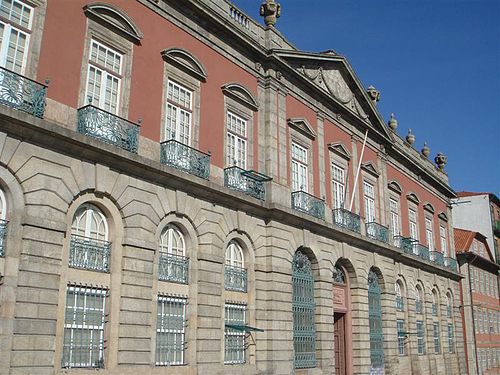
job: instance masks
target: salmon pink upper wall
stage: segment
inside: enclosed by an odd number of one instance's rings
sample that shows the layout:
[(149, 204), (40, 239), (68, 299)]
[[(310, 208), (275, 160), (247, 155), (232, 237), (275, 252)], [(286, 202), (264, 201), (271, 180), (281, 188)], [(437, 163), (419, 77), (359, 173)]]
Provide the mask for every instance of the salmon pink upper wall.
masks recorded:
[[(317, 117), (315, 111), (291, 95), (287, 95), (286, 100), (286, 115), (287, 119), (292, 118), (305, 118), (317, 134)], [(319, 171), (318, 144), (317, 139), (314, 139), (312, 146), (313, 149), (307, 152), (312, 152), (311, 158), (312, 156), (313, 168), (313, 194), (319, 197), (320, 193)], [(289, 143), (287, 152), (288, 158), (288, 179), (291, 186), (291, 162), (290, 158), (291, 152), (291, 146)], [(289, 127), (287, 131), (290, 131)]]
[[(420, 200), (420, 204), (418, 207), (418, 223), (419, 239), (422, 244), (426, 244), (425, 229), (425, 212), (423, 206), (427, 203), (432, 204), (435, 210), (433, 217), (433, 229), (435, 249), (441, 251), (438, 214), (441, 212), (447, 212), (447, 204), (443, 201), (425, 189), (418, 183), (407, 176), (392, 166), (388, 164), (387, 171), (388, 182), (393, 180), (400, 184), (403, 191), (401, 196), (400, 205), (402, 228), (402, 236), (409, 236), (408, 202), (406, 196), (408, 193), (412, 192), (416, 194)], [(449, 240), (450, 235), (447, 227), (447, 247), (449, 251), (451, 249)]]
[[(128, 117), (132, 122), (142, 117), (141, 135), (156, 141), (160, 140), (164, 62), (161, 56), (161, 51), (174, 47), (183, 48), (196, 57), (204, 66), (208, 74), (206, 82), (201, 85), (200, 141), (199, 150), (212, 152), (212, 163), (222, 167), (224, 152), (223, 148), (225, 132), (224, 125), (224, 99), (221, 87), (228, 82), (236, 82), (246, 87), (257, 98), (257, 82), (256, 78), (186, 32), (166, 20), (136, 1), (122, 0), (108, 0), (108, 4), (114, 4), (129, 15), (143, 33), (143, 38), (138, 46), (134, 44), (132, 68), (132, 77)], [(49, 2), (45, 23), (46, 27), (42, 45), (38, 77), (51, 77), (51, 83), (48, 92), (48, 97), (72, 107), (77, 107), (86, 29), (86, 17), (81, 9), (89, 1), (79, 0), (57, 0)], [(258, 116), (254, 116), (254, 134), (258, 134), (257, 123)], [(61, 46), (72, 46), (61, 53)], [(255, 152), (254, 166), (258, 156)]]
[[(327, 186), (326, 191), (327, 202), (331, 207), (333, 203), (331, 179), (332, 179), (330, 161), (328, 148), (328, 144), (340, 142), (345, 146), (348, 151), (352, 154), (351, 137), (348, 133), (342, 130), (335, 124), (325, 119), (324, 124), (324, 146), (326, 158), (325, 163), (325, 177)], [(347, 182), (346, 180), (347, 191), (352, 193), (353, 182), (354, 176), (352, 170), (351, 161), (349, 161), (348, 167), (346, 174)], [(350, 198), (347, 194), (345, 198)]]

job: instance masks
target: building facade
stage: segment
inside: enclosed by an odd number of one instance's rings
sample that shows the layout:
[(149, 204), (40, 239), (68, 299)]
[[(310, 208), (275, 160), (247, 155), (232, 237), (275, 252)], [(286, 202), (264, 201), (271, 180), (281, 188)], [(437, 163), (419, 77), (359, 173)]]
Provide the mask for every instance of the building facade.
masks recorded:
[(457, 192), (457, 198), (452, 200), (453, 208), (453, 221), (454, 227), (481, 233), (485, 236), (489, 247), (496, 262), (500, 264), (499, 252), (500, 244), (500, 200), (494, 193), (464, 192)]
[(464, 277), (461, 282), (461, 291), (464, 337), (468, 370), (468, 374), (500, 374), (500, 308), (498, 275), (500, 268), (495, 262), (485, 237), (479, 233), (461, 229), (455, 228), (455, 247), (461, 273)]
[(334, 52), (312, 53), (297, 50), (273, 26), (281, 8), (271, 0), (261, 5), (265, 28), (228, 2), (212, 0), (111, 0), (104, 2), (52, 0), (1, 0), (0, 94), (0, 276), (0, 374), (53, 374), (88, 373), (97, 369), (106, 374), (465, 374), (466, 365), (460, 304), (459, 274), (455, 257), (450, 201), (455, 196), (444, 171), (445, 157), (439, 153), (433, 165), (427, 148), (416, 151), (413, 134), (400, 138), (394, 116), (386, 125), (376, 107), (380, 94), (374, 87), (364, 88), (346, 59)]

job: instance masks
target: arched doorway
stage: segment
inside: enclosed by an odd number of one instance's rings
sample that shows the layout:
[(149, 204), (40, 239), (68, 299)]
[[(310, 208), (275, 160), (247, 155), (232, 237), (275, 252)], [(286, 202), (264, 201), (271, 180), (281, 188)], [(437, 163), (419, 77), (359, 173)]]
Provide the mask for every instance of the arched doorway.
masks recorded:
[(333, 270), (333, 297), (334, 319), (334, 344), (335, 366), (335, 375), (347, 375), (350, 369), (351, 351), (350, 329), (351, 325), (350, 316), (350, 310), (349, 291), (348, 280), (344, 268), (337, 264)]

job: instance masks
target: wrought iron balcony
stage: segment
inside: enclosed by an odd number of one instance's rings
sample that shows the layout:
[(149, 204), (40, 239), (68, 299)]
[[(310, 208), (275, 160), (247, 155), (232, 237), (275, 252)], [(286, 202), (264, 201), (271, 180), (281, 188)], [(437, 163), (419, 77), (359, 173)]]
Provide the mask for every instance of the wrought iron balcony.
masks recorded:
[(401, 296), (396, 296), (395, 301), (396, 309), (399, 311), (404, 311), (404, 298)]
[(434, 262), (436, 264), (440, 266), (444, 266), (444, 257), (442, 253), (441, 252), (431, 251), (430, 254), (430, 260)]
[(210, 155), (197, 150), (175, 140), (169, 140), (161, 143), (160, 156), (160, 162), (164, 164), (186, 172), (205, 179), (208, 179), (210, 174)]
[(247, 292), (247, 270), (242, 268), (225, 265), (225, 289), (230, 290), (243, 292)]
[(367, 236), (373, 239), (381, 241), (387, 243), (389, 243), (389, 228), (375, 222), (368, 222), (370, 223), (366, 223), (366, 232)]
[(0, 103), (18, 110), (26, 112), (40, 118), (43, 118), (45, 109), (47, 85), (42, 84), (2, 67), (0, 67)]
[(425, 246), (419, 243), (415, 243), (414, 246), (414, 253), (420, 257), (425, 260), (430, 260), (429, 251), (429, 249)]
[(419, 300), (415, 301), (415, 308), (416, 312), (420, 314), (423, 313), (423, 306), (422, 301), (417, 301)]
[(102, 241), (74, 235), (71, 236), (70, 246), (69, 267), (78, 268), (104, 272), (109, 272), (111, 248), (111, 243), (106, 241)]
[(80, 133), (100, 140), (109, 144), (115, 145), (130, 152), (137, 153), (138, 147), (139, 125), (117, 116), (111, 113), (98, 108), (92, 105), (87, 105), (78, 109), (78, 122), (77, 129)]
[(414, 254), (414, 243), (416, 243), (417, 242), (410, 237), (405, 237), (398, 235), (399, 236), (394, 236), (394, 245), (399, 248), (405, 253), (410, 254)]
[(293, 209), (303, 212), (307, 214), (323, 220), (325, 219), (325, 204), (324, 200), (323, 200), (303, 191), (297, 191), (291, 193), (291, 204)]
[(333, 217), (333, 221), (335, 225), (345, 228), (358, 233), (361, 233), (361, 221), (360, 216), (345, 209), (342, 208), (332, 209)]
[(458, 272), (458, 268), (456, 259), (447, 257), (445, 257), (444, 260), (444, 265), (449, 268), (455, 272)]
[(6, 237), (7, 231), (8, 221), (4, 220), (0, 220), (0, 257), (5, 255), (5, 247)]
[(159, 262), (158, 275), (159, 280), (187, 284), (188, 282), (189, 259), (186, 257), (169, 254), (162, 253), (159, 258)]
[(272, 178), (258, 172), (251, 170), (245, 170), (236, 166), (225, 168), (224, 171), (224, 180), (225, 186), (231, 189), (242, 192), (253, 197), (261, 200), (265, 200), (265, 182), (272, 180)]

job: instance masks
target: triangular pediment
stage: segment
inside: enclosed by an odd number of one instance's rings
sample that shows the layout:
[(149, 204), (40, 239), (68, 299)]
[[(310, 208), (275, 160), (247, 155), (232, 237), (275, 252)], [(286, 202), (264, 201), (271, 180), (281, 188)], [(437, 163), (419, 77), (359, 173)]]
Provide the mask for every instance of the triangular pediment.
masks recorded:
[(313, 140), (316, 138), (316, 133), (312, 127), (309, 123), (305, 118), (291, 118), (287, 120), (289, 126), (294, 129), (298, 131), (309, 138)]
[(361, 168), (367, 172), (378, 178), (380, 174), (372, 162), (361, 163)]
[(390, 141), (391, 137), (383, 119), (369, 98), (364, 88), (347, 61), (344, 57), (338, 55), (333, 51), (327, 51), (320, 53), (314, 53), (292, 50), (273, 50), (273, 53), (283, 59), (303, 77), (329, 96), (346, 109), (365, 123), (369, 124), (375, 130)]
[(123, 11), (116, 6), (101, 2), (93, 2), (95, 3), (87, 4), (82, 8), (87, 16), (92, 18), (97, 22), (102, 24), (127, 37), (137, 44), (143, 37), (142, 33), (131, 18)]
[(182, 70), (200, 80), (204, 81), (207, 77), (207, 73), (204, 67), (199, 60), (186, 50), (179, 48), (169, 48), (171, 49), (166, 49), (161, 52), (161, 55), (165, 61), (172, 63)]
[(332, 143), (328, 144), (328, 146), (329, 150), (330, 150), (346, 160), (350, 160), (351, 156), (350, 152), (349, 151), (344, 144), (340, 142), (335, 142), (337, 143)]

